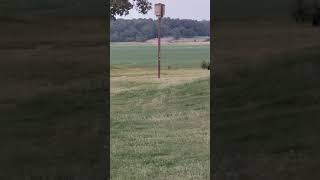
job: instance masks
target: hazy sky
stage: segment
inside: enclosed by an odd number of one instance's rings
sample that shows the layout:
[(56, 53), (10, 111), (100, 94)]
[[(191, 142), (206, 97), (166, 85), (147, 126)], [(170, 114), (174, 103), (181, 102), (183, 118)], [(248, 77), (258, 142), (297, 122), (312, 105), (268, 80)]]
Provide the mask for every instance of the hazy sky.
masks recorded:
[[(211, 19), (210, 18), (210, 0), (149, 0), (152, 4), (153, 8), (155, 3), (162, 3), (166, 5), (166, 8), (165, 17), (175, 18), (186, 19), (207, 20)], [(130, 12), (130, 14), (126, 16), (119, 17), (119, 15), (117, 18), (131, 19), (136, 18), (150, 18), (155, 19), (154, 10), (154, 9), (151, 9), (146, 15), (140, 14), (133, 8)]]

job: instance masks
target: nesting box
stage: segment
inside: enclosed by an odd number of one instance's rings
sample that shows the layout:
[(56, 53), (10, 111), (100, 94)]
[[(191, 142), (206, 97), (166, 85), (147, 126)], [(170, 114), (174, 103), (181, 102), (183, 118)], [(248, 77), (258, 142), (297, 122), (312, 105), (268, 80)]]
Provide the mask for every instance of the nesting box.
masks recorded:
[(165, 13), (165, 5), (160, 3), (156, 4), (155, 5), (155, 15), (158, 17), (163, 17)]

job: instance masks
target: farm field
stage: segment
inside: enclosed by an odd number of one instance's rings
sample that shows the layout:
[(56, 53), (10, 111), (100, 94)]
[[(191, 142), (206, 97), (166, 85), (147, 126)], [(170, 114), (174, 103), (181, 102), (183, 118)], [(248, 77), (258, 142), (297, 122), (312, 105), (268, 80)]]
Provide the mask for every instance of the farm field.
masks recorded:
[(157, 179), (189, 180), (198, 179), (209, 179), (209, 108), (209, 99), (210, 89), (209, 78), (210, 72), (200, 68), (202, 60), (209, 60), (209, 45), (172, 44), (163, 46), (163, 57), (168, 59), (169, 65), (162, 63), (161, 80), (157, 79), (156, 64), (156, 46), (148, 44), (138, 45), (122, 43), (115, 45), (111, 44), (111, 175), (113, 180), (134, 179), (140, 180)]
[(216, 22), (214, 50), (215, 80), (215, 92), (213, 98), (215, 104), (212, 108), (215, 114), (214, 118), (213, 141), (215, 156), (214, 178), (219, 179), (227, 179), (231, 180), (244, 179), (276, 180), (313, 179), (319, 176), (319, 171), (314, 171), (318, 167), (320, 147), (318, 141), (320, 125), (319, 121), (320, 113), (320, 51), (320, 43), (319, 28), (314, 28), (309, 24), (298, 24), (288, 21), (232, 22)]
[[(162, 69), (168, 69), (168, 65), (174, 68), (196, 68), (200, 67), (202, 61), (204, 60), (208, 62), (210, 54), (209, 44), (193, 44), (175, 43), (166, 44), (161, 46), (161, 63)], [(111, 43), (111, 50), (110, 48), (111, 56), (111, 65), (121, 65), (133, 67), (151, 67), (157, 68), (157, 45), (153, 45), (148, 43), (138, 43), (134, 44), (130, 43)]]

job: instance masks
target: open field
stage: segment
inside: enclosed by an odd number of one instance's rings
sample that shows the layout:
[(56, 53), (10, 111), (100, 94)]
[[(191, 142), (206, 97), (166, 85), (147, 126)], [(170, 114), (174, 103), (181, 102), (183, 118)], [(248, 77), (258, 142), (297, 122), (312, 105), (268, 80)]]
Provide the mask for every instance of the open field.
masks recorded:
[(309, 24), (298, 25), (290, 22), (234, 22), (217, 22), (215, 30), (216, 38), (214, 53), (215, 77), (215, 89), (213, 100), (215, 104), (212, 109), (215, 115), (214, 119), (213, 140), (215, 155), (215, 179), (237, 180), (239, 179), (280, 180), (317, 179), (319, 177), (318, 164), (320, 157), (319, 153), (320, 147), (318, 141), (320, 125), (319, 121), (320, 113), (320, 60), (320, 38), (319, 34), (320, 29), (314, 28)]
[(163, 67), (160, 81), (156, 76), (155, 59), (156, 47), (149, 44), (139, 45), (118, 44), (111, 47), (111, 60), (112, 64), (111, 73), (111, 175), (114, 180), (134, 179), (138, 180), (161, 179), (182, 180), (209, 179), (209, 91), (209, 71), (200, 68), (201, 61), (199, 57), (209, 58), (209, 46), (172, 44), (171, 46), (164, 46), (164, 51), (174, 68), (170, 69)]
[(1, 144), (0, 153), (0, 179), (25, 179), (31, 176), (40, 177), (40, 176), (53, 178), (57, 176), (64, 177), (85, 177), (97, 179), (101, 176), (101, 165), (105, 160), (102, 145), (106, 138), (105, 133), (106, 115), (106, 98), (105, 83), (107, 67), (106, 60), (108, 53), (101, 42), (105, 37), (104, 18), (72, 18), (46, 18), (42, 19), (31, 19), (15, 21), (0, 21), (1, 26), (0, 33), (0, 80), (1, 84), (0, 95), (0, 130), (1, 134), (0, 139)]
[[(200, 67), (202, 60), (209, 61), (209, 57), (210, 53), (209, 48), (209, 44), (182, 44), (184, 43), (179, 44), (171, 43), (172, 44), (163, 45), (161, 49), (161, 62), (162, 68), (167, 69), (168, 65), (174, 68), (196, 68)], [(111, 65), (121, 65), (133, 67), (157, 67), (157, 45), (151, 45), (148, 43), (139, 43), (135, 44), (129, 43), (111, 43)]]
[[(188, 45), (186, 44), (193, 45), (209, 45), (210, 43), (210, 37), (205, 37), (199, 36), (201, 37), (184, 38), (175, 39), (172, 37), (167, 37), (161, 38), (161, 44), (163, 45), (167, 45), (171, 44), (177, 46), (175, 45), (183, 44)], [(155, 39), (151, 39), (144, 42), (144, 44), (148, 44), (157, 45), (158, 41), (158, 40), (156, 37)]]

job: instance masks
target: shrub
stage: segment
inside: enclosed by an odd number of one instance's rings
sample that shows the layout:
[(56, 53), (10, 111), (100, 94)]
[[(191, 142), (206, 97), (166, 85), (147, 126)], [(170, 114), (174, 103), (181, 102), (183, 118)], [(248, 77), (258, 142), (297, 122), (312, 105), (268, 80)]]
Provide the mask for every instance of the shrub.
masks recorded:
[(204, 60), (203, 60), (201, 64), (201, 68), (204, 69), (210, 69), (210, 62), (208, 62)]

